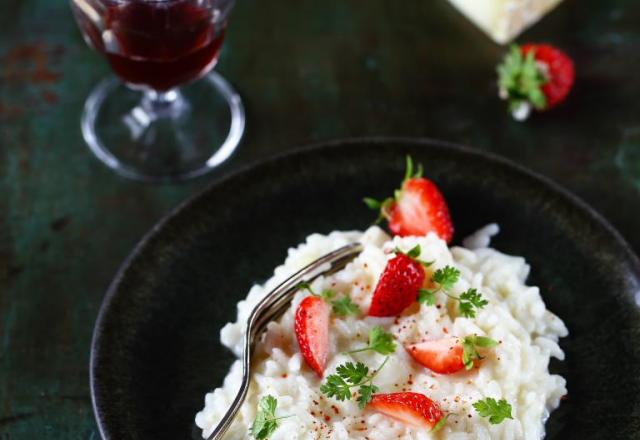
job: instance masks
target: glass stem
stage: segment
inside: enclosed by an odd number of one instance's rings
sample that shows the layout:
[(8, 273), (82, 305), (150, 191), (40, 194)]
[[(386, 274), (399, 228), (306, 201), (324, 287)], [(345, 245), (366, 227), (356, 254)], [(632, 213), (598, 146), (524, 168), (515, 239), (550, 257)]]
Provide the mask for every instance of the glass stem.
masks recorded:
[(176, 119), (184, 115), (188, 108), (188, 104), (179, 90), (177, 88), (166, 91), (158, 91), (151, 89), (144, 90), (141, 106), (147, 113), (150, 119), (153, 120), (160, 118), (167, 118)]

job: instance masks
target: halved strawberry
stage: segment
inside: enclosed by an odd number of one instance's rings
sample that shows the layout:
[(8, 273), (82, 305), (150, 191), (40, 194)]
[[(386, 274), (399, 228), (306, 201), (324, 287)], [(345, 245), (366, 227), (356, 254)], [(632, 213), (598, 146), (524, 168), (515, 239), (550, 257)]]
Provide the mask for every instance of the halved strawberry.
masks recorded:
[(328, 358), (329, 350), (329, 319), (331, 307), (321, 298), (313, 296), (308, 296), (301, 302), (296, 311), (294, 328), (297, 340), (302, 354), (307, 364), (322, 378)]
[(406, 349), (411, 356), (420, 364), (439, 374), (451, 374), (459, 371), (465, 368), (463, 360), (463, 348), (460, 339), (455, 337), (447, 338), (423, 342), (416, 344), (407, 346)]
[(422, 177), (422, 167), (418, 166), (418, 171), (413, 174), (413, 163), (410, 157), (407, 157), (407, 171), (400, 190), (396, 191), (394, 197), (381, 202), (368, 198), (364, 199), (366, 204), (373, 209), (379, 209), (381, 216), (388, 220), (389, 228), (394, 235), (407, 236), (423, 236), (433, 232), (448, 243), (452, 240), (454, 230), (447, 204), (441, 192), (432, 181)]
[(384, 317), (398, 315), (407, 307), (416, 301), (419, 289), (423, 286), (425, 275), (423, 264), (419, 261), (406, 254), (398, 253), (395, 257), (388, 261), (386, 266), (374, 291), (370, 308), (368, 314), (372, 316)]
[(443, 419), (444, 414), (437, 403), (433, 401), (423, 394), (411, 392), (400, 392), (402, 393), (379, 394), (375, 394), (368, 406), (372, 409), (411, 426), (418, 428), (432, 430)]
[(417, 235), (422, 236), (428, 233), (433, 232), (448, 243), (452, 240), (454, 231), (447, 204), (442, 194), (433, 182), (425, 178), (415, 177), (405, 181), (394, 205), (391, 206), (389, 214), (389, 228), (396, 235), (404, 236)]
[(408, 352), (417, 362), (435, 372), (441, 374), (452, 374), (464, 369), (470, 370), (483, 358), (478, 351), (478, 348), (492, 348), (496, 346), (497, 342), (487, 337), (471, 335), (464, 338), (452, 337), (422, 342), (405, 347)]

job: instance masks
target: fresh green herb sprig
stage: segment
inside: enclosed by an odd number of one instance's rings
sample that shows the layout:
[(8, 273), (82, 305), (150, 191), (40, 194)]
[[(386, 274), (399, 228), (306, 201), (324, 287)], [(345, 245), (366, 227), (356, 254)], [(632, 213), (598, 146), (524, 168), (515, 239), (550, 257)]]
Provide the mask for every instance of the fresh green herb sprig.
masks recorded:
[(461, 316), (469, 318), (475, 318), (478, 311), (486, 306), (488, 302), (475, 288), (471, 288), (464, 292), (458, 297), (449, 293), (449, 291), (459, 279), (460, 275), (460, 270), (450, 266), (445, 266), (444, 268), (436, 270), (432, 276), (432, 281), (438, 285), (438, 288), (434, 290), (420, 289), (418, 295), (418, 301), (423, 304), (434, 305), (436, 300), (435, 296), (437, 292), (442, 292), (451, 299), (458, 301), (459, 305), (459, 312)]
[(349, 354), (367, 351), (371, 350), (383, 355), (389, 355), (395, 352), (396, 348), (396, 344), (392, 335), (386, 332), (382, 326), (374, 326), (369, 332), (369, 339), (368, 346), (347, 352)]
[(464, 338), (462, 342), (463, 352), (463, 363), (466, 370), (471, 370), (474, 365), (474, 361), (483, 359), (483, 358), (478, 351), (478, 348), (493, 348), (498, 345), (497, 341), (487, 337), (472, 335)]
[(270, 395), (266, 395), (260, 400), (256, 417), (250, 429), (250, 432), (253, 438), (257, 440), (267, 440), (279, 426), (279, 420), (289, 417), (288, 416), (282, 417), (276, 417), (275, 414), (277, 407), (277, 399)]
[(361, 362), (354, 363), (348, 362), (337, 367), (336, 373), (327, 377), (326, 382), (320, 386), (321, 392), (329, 397), (335, 397), (338, 401), (350, 400), (353, 396), (351, 389), (355, 387), (359, 387), (358, 392), (359, 395), (357, 399), (359, 407), (363, 409), (372, 399), (373, 394), (379, 391), (379, 388), (373, 384), (373, 380), (377, 374), (385, 365), (389, 358), (387, 357), (381, 365), (371, 373), (368, 366)]
[(476, 318), (476, 311), (485, 307), (489, 303), (475, 288), (471, 288), (466, 291), (462, 293), (458, 299), (459, 303), (459, 310), (461, 315), (468, 318)]
[(302, 290), (306, 290), (314, 296), (320, 297), (327, 303), (332, 305), (332, 309), (335, 314), (342, 317), (349, 316), (354, 316), (360, 314), (360, 309), (355, 303), (354, 304), (348, 295), (338, 299), (334, 299), (337, 294), (333, 291), (328, 289), (324, 290), (319, 294), (314, 291), (309, 282), (303, 282), (298, 285), (298, 289)]
[[(369, 197), (364, 197), (363, 201), (370, 209), (380, 212), (374, 224), (377, 224), (386, 218), (389, 218), (391, 209), (400, 195), (401, 189), (395, 191), (394, 197), (389, 197), (383, 200), (379, 200)], [(423, 168), (422, 164), (418, 164), (416, 171), (414, 173), (414, 163), (411, 156), (407, 155), (406, 160), (405, 176), (401, 186), (403, 186), (406, 181), (413, 178), (419, 178), (423, 176)]]
[(472, 405), (481, 417), (489, 417), (489, 422), (492, 424), (498, 424), (502, 422), (506, 419), (513, 419), (511, 412), (512, 412), (512, 407), (506, 400), (502, 399), (498, 401), (492, 398), (488, 398), (476, 402)]

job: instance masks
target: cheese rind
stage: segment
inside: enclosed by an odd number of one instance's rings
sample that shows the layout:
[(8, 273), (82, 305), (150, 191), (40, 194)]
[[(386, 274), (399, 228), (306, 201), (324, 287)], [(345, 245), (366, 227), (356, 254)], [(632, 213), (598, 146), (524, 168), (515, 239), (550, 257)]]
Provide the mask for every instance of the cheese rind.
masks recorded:
[(538, 21), (548, 12), (563, 0), (447, 0), (499, 44), (505, 44), (510, 42), (526, 29)]

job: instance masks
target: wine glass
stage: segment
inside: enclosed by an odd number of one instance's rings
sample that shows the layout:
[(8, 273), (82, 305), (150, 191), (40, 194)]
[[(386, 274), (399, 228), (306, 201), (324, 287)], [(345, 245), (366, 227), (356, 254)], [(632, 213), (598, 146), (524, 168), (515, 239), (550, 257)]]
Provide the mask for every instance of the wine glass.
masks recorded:
[(112, 77), (98, 84), (87, 99), (81, 119), (83, 137), (92, 151), (100, 160), (123, 176), (146, 181), (169, 181), (198, 176), (221, 164), (234, 152), (243, 134), (245, 122), (244, 108), (238, 94), (224, 78), (212, 70), (217, 61), (225, 33), (229, 14), (235, 0), (71, 0), (72, 11), (87, 43), (105, 56), (119, 79)]

